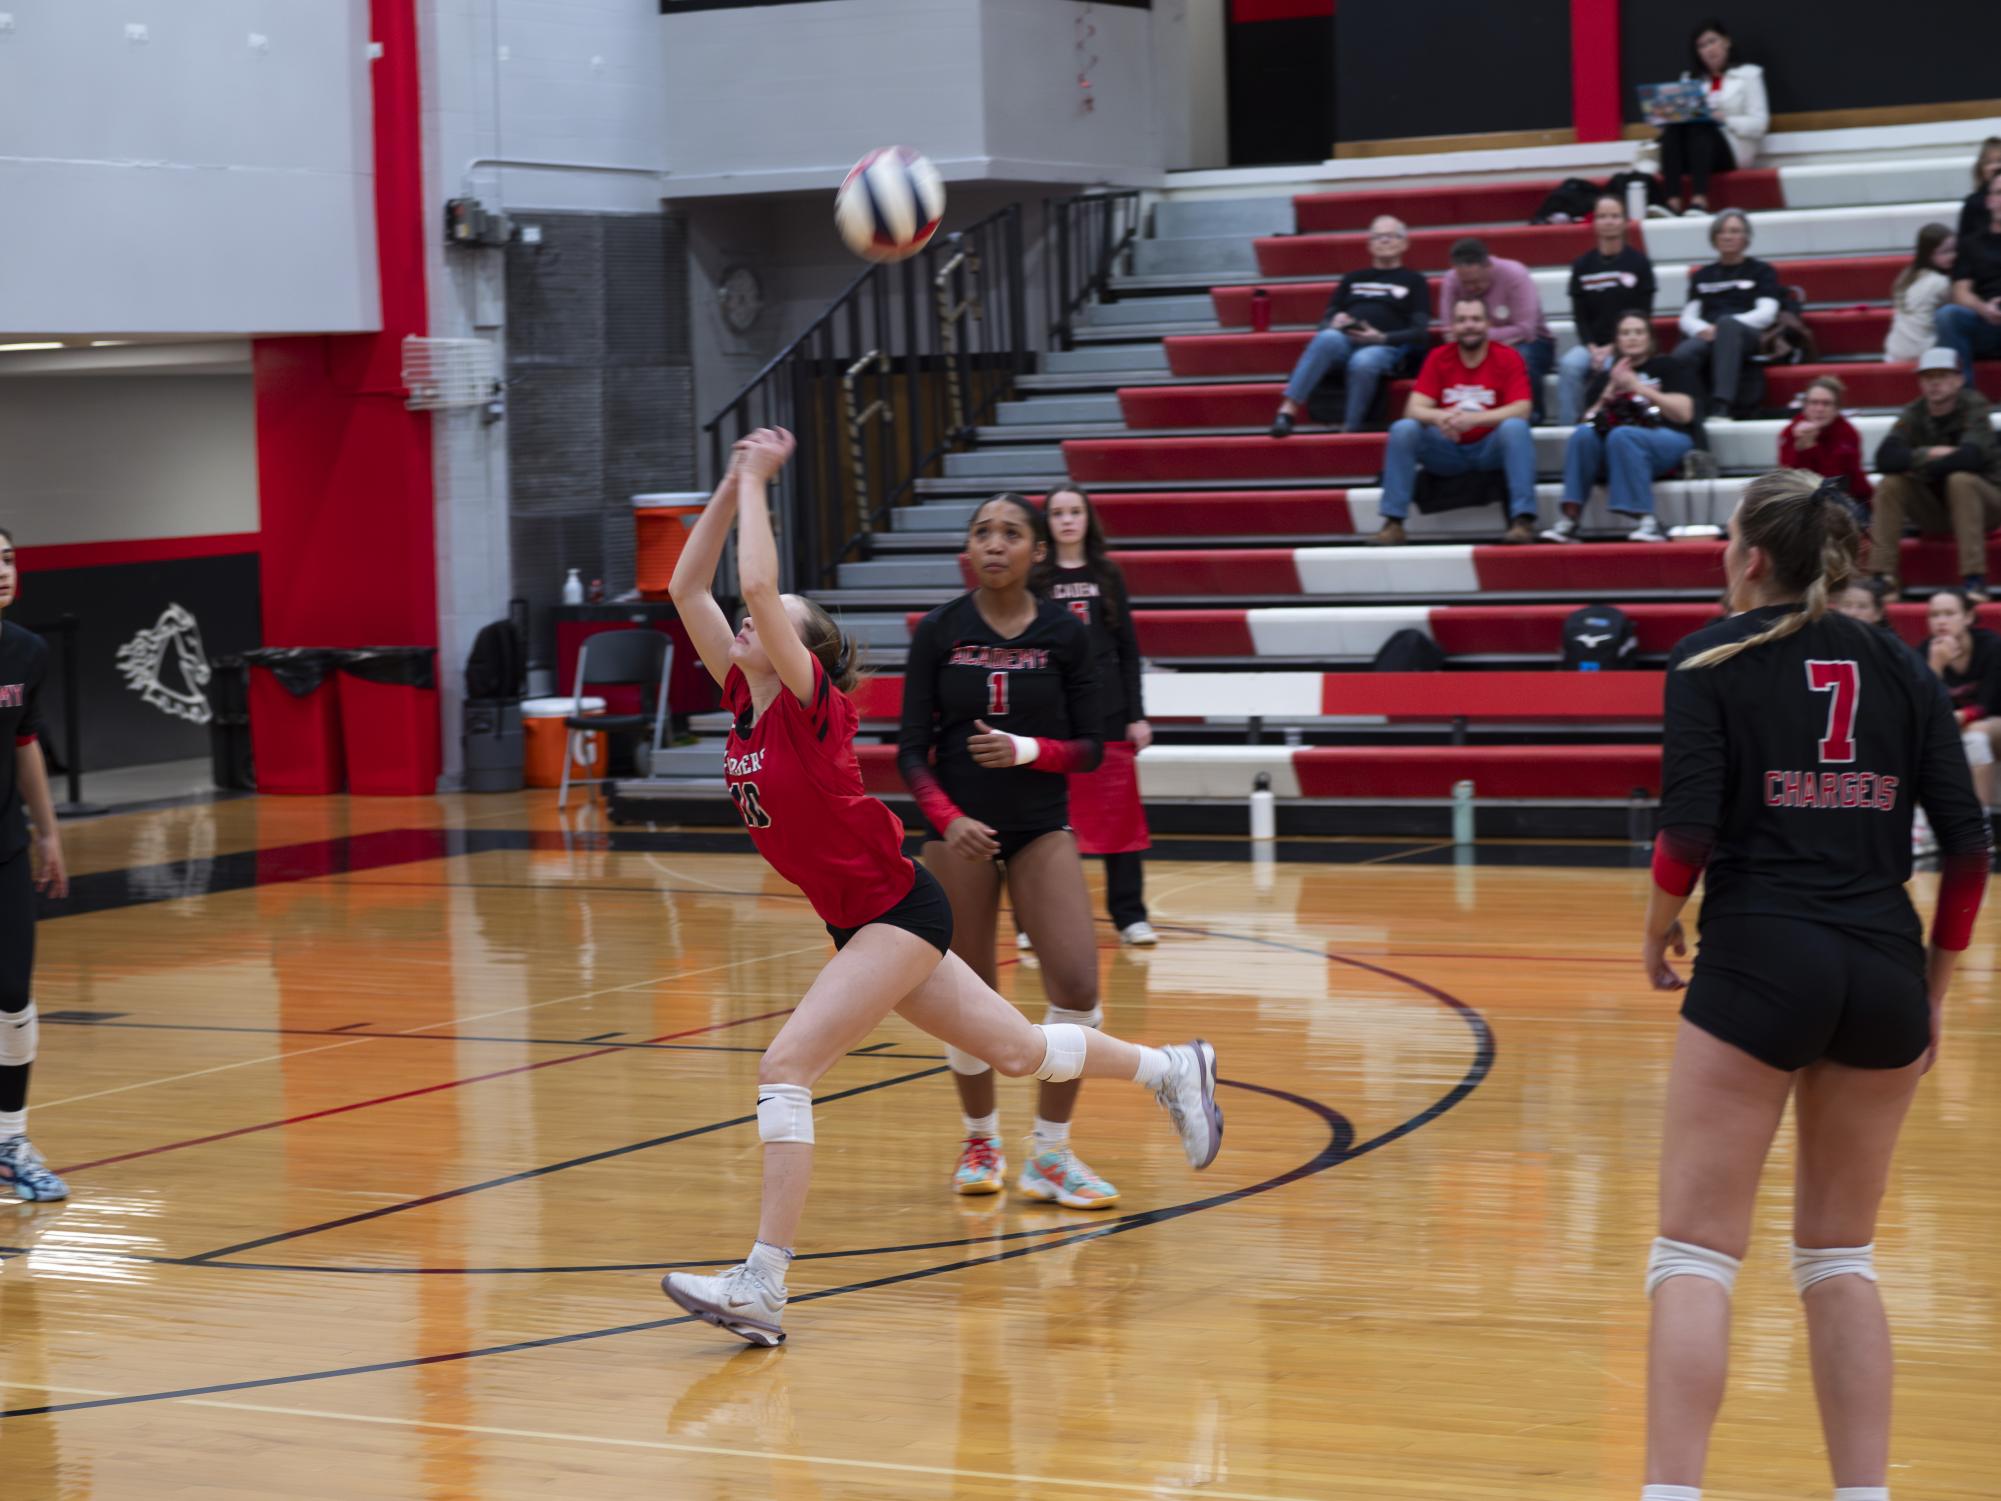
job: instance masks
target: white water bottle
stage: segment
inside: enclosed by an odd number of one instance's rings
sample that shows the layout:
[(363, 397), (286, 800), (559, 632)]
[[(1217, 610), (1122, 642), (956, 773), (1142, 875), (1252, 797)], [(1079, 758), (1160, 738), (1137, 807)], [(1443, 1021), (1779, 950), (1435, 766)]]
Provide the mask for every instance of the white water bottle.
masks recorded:
[(568, 570), (567, 577), (562, 588), (562, 602), (566, 605), (582, 605), (585, 601), (585, 589), (580, 577), (580, 572), (578, 568), (573, 567)]
[(1254, 841), (1268, 841), (1275, 839), (1275, 796), (1271, 790), (1270, 774), (1259, 772), (1254, 781), (1254, 789), (1250, 796), (1250, 838)]
[(1462, 779), (1454, 783), (1451, 790), (1452, 798), (1452, 839), (1456, 846), (1470, 846), (1474, 841), (1474, 803), (1475, 787), (1471, 780)]

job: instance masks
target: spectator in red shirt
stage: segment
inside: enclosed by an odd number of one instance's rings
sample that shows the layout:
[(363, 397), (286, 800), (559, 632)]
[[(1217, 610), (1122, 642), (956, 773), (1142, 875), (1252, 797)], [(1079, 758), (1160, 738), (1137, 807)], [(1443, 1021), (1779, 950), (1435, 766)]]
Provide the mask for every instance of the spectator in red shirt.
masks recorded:
[(1835, 376), (1821, 376), (1812, 381), (1804, 390), (1801, 412), (1781, 431), (1779, 450), (1780, 467), (1802, 469), (1842, 481), (1851, 499), (1868, 502), (1874, 493), (1863, 464), (1861, 439), (1855, 428), (1840, 413), (1846, 386)]
[(1452, 342), (1432, 350), (1421, 368), (1403, 418), (1390, 427), (1383, 477), (1382, 527), (1370, 541), (1377, 546), (1402, 545), (1419, 463), (1438, 476), (1497, 470), (1506, 474), (1511, 523), (1502, 540), (1512, 544), (1533, 542), (1537, 515), (1533, 434), (1527, 419), (1531, 404), (1528, 369), (1519, 353), (1490, 340), (1487, 306), (1481, 298), (1463, 297), (1451, 306)]

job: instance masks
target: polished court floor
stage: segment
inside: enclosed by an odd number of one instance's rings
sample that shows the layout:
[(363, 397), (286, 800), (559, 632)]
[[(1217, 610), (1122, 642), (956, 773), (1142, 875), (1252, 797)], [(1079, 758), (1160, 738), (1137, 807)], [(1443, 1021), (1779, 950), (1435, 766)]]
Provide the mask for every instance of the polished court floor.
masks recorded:
[[(1151, 1100), (1113, 1084), (1085, 1090), (1077, 1145), (1125, 1196), (1100, 1215), (949, 1194), (957, 1112), (938, 1046), (894, 1019), (822, 1082), (817, 1172), (782, 1350), (757, 1351), (678, 1318), (656, 1289), (663, 1268), (737, 1260), (754, 1229), (756, 1057), (829, 951), (810, 910), (733, 836), (687, 841), (558, 822), (547, 798), (418, 801), (246, 800), (116, 816), (69, 831), (77, 895), (40, 927), (42, 1039), (31, 1131), (74, 1191), (68, 1204), (0, 1209), (0, 1497), (42, 1498), (839, 1498), (1632, 1498), (1640, 1483), (1645, 1305), (1640, 1292), (1673, 1002), (1645, 988), (1635, 954), (1647, 876), (1619, 851), (1494, 849), (1470, 865), (1431, 845), (1338, 846), (1262, 866), (1194, 845), (1149, 867), (1159, 949), (1101, 955), (1112, 1026), (1146, 1040), (1206, 1035), (1220, 1048), (1229, 1132), (1215, 1168), (1194, 1176)], [(1963, 972), (1944, 1053), (1913, 1114), (1878, 1245), (1899, 1351), (1898, 1501), (1969, 1501), (2001, 1495), (2001, 1019), (1994, 997), (2001, 915), (1987, 915)], [(1791, 1150), (1782, 1138), (1739, 1294), (1733, 1377), (1707, 1494), (1747, 1501), (1827, 1495), (1800, 1321), (1785, 1269)], [(1029, 1085), (1002, 1086), (1011, 1149), (1029, 1125)], [(1004, 988), (1040, 1014), (1033, 958), (1004, 968)]]

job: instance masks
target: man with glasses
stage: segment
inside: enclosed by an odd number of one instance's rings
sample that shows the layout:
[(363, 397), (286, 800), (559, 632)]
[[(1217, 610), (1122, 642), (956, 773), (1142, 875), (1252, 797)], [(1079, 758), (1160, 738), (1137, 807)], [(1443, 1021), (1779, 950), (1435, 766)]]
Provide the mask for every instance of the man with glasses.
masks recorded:
[(1409, 236), (1402, 221), (1381, 215), (1371, 223), (1369, 241), (1371, 268), (1344, 276), (1327, 304), (1321, 328), (1301, 354), (1286, 387), (1281, 407), (1270, 429), (1273, 438), (1289, 437), (1315, 389), (1332, 371), (1345, 369), (1345, 419), (1334, 431), (1356, 432), (1364, 428), (1381, 380), (1415, 368), (1428, 340), (1428, 285), (1422, 274), (1402, 267)]

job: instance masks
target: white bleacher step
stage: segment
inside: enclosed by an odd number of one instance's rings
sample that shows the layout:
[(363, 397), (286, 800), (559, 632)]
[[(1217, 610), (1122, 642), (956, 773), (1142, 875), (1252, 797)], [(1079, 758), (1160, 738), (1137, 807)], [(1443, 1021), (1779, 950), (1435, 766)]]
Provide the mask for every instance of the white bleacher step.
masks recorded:
[(1029, 400), (1001, 402), (996, 406), (994, 423), (1000, 427), (1064, 423), (1122, 423), (1120, 404), (1116, 395), (1068, 396), (1043, 395)]
[(1096, 373), (1111, 370), (1133, 370), (1152, 369), (1165, 372), (1168, 368), (1165, 349), (1156, 343), (1110, 347), (1096, 346), (1051, 352), (1042, 356), (1041, 367), (1046, 374)]
[(956, 554), (933, 556), (877, 558), (864, 562), (842, 563), (837, 570), (837, 583), (842, 590), (861, 588), (881, 589), (964, 588)]
[[(1908, 253), (1918, 230), (1928, 222), (1956, 223), (1961, 204), (1958, 199), (1835, 208), (1767, 211), (1753, 214), (1754, 237), (1750, 254), (1767, 261), (1824, 255), (1872, 255)], [(1709, 241), (1709, 217), (1649, 220), (1644, 228), (1648, 250), (1656, 263), (1680, 261), (1703, 264), (1714, 257)]]
[(1107, 328), (1125, 325), (1153, 325), (1192, 322), (1213, 322), (1213, 302), (1207, 295), (1122, 298), (1114, 301), (1089, 303), (1082, 311), (1082, 327)]
[(1135, 240), (1132, 246), (1132, 273), (1137, 276), (1159, 276), (1164, 274), (1256, 272), (1257, 264), (1252, 236), (1243, 233), (1209, 236)]
[(1041, 475), (1045, 478), (1064, 472), (1064, 460), (1060, 447), (1041, 448), (1011, 448), (990, 452), (978, 451), (949, 454), (944, 458), (944, 472), (947, 478), (966, 478), (999, 476)]
[(1208, 198), (1170, 197), (1153, 208), (1152, 237), (1162, 239), (1216, 236), (1235, 234), (1250, 236), (1292, 233), (1296, 225), (1292, 195), (1256, 197)]
[(1905, 203), (1926, 200), (1944, 200), (1962, 196), (1970, 187), (1970, 153), (1876, 163), (1824, 162), (1782, 167), (1781, 176), (1787, 209), (1805, 209)]

